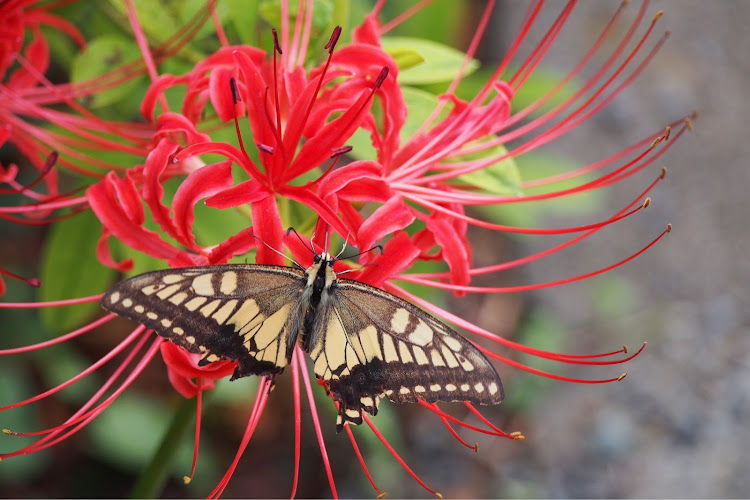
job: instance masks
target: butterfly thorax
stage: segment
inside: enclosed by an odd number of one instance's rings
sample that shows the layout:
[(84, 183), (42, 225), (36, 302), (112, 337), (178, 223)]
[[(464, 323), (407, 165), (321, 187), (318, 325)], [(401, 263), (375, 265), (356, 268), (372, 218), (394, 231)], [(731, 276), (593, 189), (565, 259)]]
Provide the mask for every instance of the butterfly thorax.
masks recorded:
[(316, 256), (314, 263), (305, 272), (307, 279), (307, 288), (310, 292), (308, 305), (305, 312), (301, 331), (299, 337), (300, 346), (308, 353), (318, 341), (314, 333), (321, 330), (315, 325), (320, 318), (318, 311), (326, 307), (330, 297), (329, 292), (336, 283), (336, 276), (333, 270), (333, 264), (335, 260), (329, 253), (324, 253)]

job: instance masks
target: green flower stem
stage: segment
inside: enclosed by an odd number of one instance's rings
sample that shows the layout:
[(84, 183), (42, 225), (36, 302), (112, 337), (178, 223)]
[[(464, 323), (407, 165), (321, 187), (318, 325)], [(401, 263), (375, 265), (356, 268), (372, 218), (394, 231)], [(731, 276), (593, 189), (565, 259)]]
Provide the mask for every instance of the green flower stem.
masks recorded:
[(174, 459), (178, 452), (181, 443), (188, 433), (193, 427), (196, 415), (196, 402), (194, 397), (190, 399), (183, 399), (178, 407), (162, 440), (160, 445), (150, 461), (144, 469), (130, 493), (130, 498), (134, 499), (149, 498), (158, 498), (162, 492)]

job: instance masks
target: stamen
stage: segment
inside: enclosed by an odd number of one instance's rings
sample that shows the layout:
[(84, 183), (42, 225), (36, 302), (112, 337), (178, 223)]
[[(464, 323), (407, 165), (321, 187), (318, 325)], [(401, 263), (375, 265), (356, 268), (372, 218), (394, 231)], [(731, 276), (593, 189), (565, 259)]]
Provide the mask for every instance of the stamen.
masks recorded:
[[(353, 448), (355, 453), (362, 468), (368, 480), (377, 493), (377, 499), (387, 498), (387, 493), (379, 489), (375, 483), (365, 463), (359, 448), (356, 442), (350, 425), (345, 425), (344, 428), (348, 435)], [(338, 403), (336, 403), (337, 408), (338, 410)]]
[[(324, 466), (333, 498), (338, 498), (337, 493), (333, 479), (330, 463), (322, 433), (314, 396), (311, 386), (309, 376), (307, 370), (301, 370), (303, 375), (303, 380), (307, 394), (312, 418)], [(304, 356), (302, 350), (297, 346), (295, 346), (294, 354), (296, 354), (300, 365), (305, 366)]]
[(26, 283), (31, 286), (38, 287), (41, 285), (41, 281), (37, 278), (25, 278), (11, 272), (5, 269), (0, 268), (0, 275), (6, 276), (13, 279)]
[(375, 435), (411, 477), (425, 489), (436, 496), (438, 498), (442, 498), (442, 495), (438, 492), (429, 487), (419, 478), (405, 462), (380, 432), (370, 419), (367, 414), (363, 413), (362, 415), (363, 419), (367, 424)]
[(332, 159), (336, 158), (340, 156), (348, 153), (353, 150), (352, 146), (345, 145), (345, 146), (338, 147), (336, 148), (332, 148), (332, 155), (329, 157)]
[(274, 28), (272, 28), (272, 33), (274, 44), (274, 48), (276, 52), (280, 55), (284, 54), (283, 53), (280, 45), (279, 42), (277, 30)]
[(294, 462), (294, 475), (292, 488), (292, 492), (289, 498), (295, 498), (297, 490), (299, 478), (300, 459), (301, 451), (301, 399), (299, 379), (299, 366), (297, 356), (292, 356), (291, 366), (292, 374), (295, 427)]
[(387, 77), (389, 73), (389, 68), (388, 66), (384, 66), (381, 70), (379, 74), (374, 83), (375, 88), (379, 88)]
[(230, 88), (232, 93), (233, 101), (234, 104), (238, 104), (236, 103), (242, 100), (237, 87), (235, 78), (233, 76), (231, 77), (230, 78)]
[(324, 48), (328, 50), (330, 56), (332, 54), (335, 46), (338, 41), (342, 31), (342, 29), (340, 26), (336, 26), (334, 29), (328, 42)]
[(257, 147), (259, 151), (272, 155), (274, 152), (274, 148), (271, 146), (260, 143), (256, 143), (256, 147)]

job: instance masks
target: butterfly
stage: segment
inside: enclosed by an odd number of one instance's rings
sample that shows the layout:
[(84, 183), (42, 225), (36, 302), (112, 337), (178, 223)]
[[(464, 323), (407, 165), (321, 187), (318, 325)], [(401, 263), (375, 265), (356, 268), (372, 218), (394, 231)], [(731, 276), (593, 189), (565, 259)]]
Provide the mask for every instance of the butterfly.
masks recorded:
[(160, 270), (139, 275), (118, 283), (103, 296), (100, 303), (105, 310), (139, 322), (189, 352), (203, 355), (198, 366), (221, 360), (237, 361), (232, 380), (251, 375), (276, 378), (290, 362), (296, 343), (311, 356), (316, 377), (324, 382), (327, 391), (338, 404), (337, 432), (342, 430), (345, 423), (362, 424), (362, 411), (376, 416), (381, 397), (397, 403), (417, 402), (464, 401), (486, 405), (499, 404), (504, 396), (501, 380), (492, 364), (473, 344), (420, 308), (388, 292), (358, 281), (338, 277), (333, 268), (336, 258), (327, 253), (315, 254), (314, 262), (309, 268), (251, 264), (233, 264)]

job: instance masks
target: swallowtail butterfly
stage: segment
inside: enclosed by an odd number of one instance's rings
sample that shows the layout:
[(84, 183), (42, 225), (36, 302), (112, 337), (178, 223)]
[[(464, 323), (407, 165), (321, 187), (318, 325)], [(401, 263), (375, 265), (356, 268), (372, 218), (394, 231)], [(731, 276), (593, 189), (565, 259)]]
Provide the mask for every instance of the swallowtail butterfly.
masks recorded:
[(142, 274), (118, 283), (102, 297), (101, 306), (108, 311), (135, 320), (190, 352), (203, 355), (199, 366), (222, 359), (238, 362), (231, 380), (250, 375), (274, 377), (282, 372), (290, 361), (296, 342), (312, 357), (315, 372), (339, 406), (337, 432), (347, 423), (362, 424), (362, 411), (376, 415), (380, 397), (399, 403), (413, 402), (464, 401), (487, 405), (500, 403), (504, 396), (500, 378), (488, 359), (470, 342), (423, 310), (381, 289), (356, 281), (337, 277), (332, 268), (336, 258), (324, 253), (316, 256), (313, 264), (307, 270), (283, 266), (240, 264), (170, 269)]

